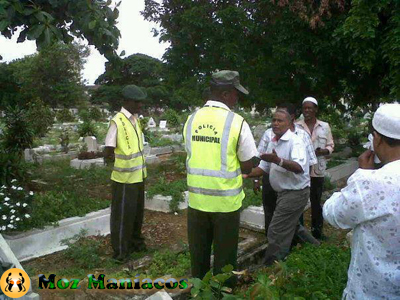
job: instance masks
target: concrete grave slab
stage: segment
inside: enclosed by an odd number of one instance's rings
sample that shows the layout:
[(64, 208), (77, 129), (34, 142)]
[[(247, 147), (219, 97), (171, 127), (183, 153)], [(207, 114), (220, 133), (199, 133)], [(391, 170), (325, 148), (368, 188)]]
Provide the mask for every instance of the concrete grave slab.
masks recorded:
[(344, 178), (351, 176), (359, 167), (358, 162), (356, 158), (354, 158), (347, 160), (346, 163), (340, 165), (329, 169), (326, 172), (328, 177), (329, 175), (331, 182), (336, 182)]
[[(172, 197), (170, 196), (155, 195), (153, 198), (146, 197), (145, 202), (145, 209), (167, 213), (171, 212), (170, 207), (170, 202), (172, 201)], [(178, 209), (181, 210), (186, 209), (188, 206), (188, 191), (184, 192), (184, 202), (179, 203)]]
[(88, 235), (106, 235), (110, 233), (110, 208), (98, 211), (90, 213), (83, 217), (74, 217), (61, 220), (58, 227), (49, 226), (44, 229), (34, 229), (30, 231), (15, 235), (4, 235), (4, 237), (17, 259), (23, 261), (49, 254), (63, 250), (67, 247), (60, 244), (62, 239), (69, 238), (79, 233), (82, 228), (87, 229), (88, 231)]
[(80, 160), (76, 158), (72, 160), (71, 159), (70, 165), (72, 168), (79, 169), (87, 169), (91, 167), (92, 166), (104, 167), (104, 159), (102, 158), (90, 159), (84, 160)]

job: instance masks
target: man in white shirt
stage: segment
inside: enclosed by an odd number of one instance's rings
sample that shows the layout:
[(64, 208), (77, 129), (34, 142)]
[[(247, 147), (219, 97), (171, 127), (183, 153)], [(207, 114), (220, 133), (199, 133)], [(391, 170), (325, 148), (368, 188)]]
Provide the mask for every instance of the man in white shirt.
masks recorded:
[(271, 186), (277, 193), (277, 200), (272, 219), (269, 226), (267, 235), (268, 243), (263, 263), (267, 265), (271, 265), (276, 260), (284, 259), (289, 252), (293, 237), (300, 217), (308, 200), (309, 194), (310, 179), (309, 174), (309, 162), (303, 140), (290, 130), (291, 121), (291, 117), (287, 111), (279, 109), (274, 113), (272, 124), (273, 132), (273, 136), (268, 146), (266, 153), (259, 155), (262, 160), (259, 166), (250, 173), (247, 177), (258, 176), (264, 173), (269, 173), (269, 177)]
[[(349, 179), (346, 187), (339, 192), (333, 194), (325, 203), (323, 209), (323, 215), (325, 220), (335, 227), (345, 229), (353, 229), (351, 256), (351, 261), (348, 272), (348, 282), (343, 294), (343, 299), (400, 299), (400, 104), (385, 104), (380, 107), (374, 115), (372, 123), (373, 127), (373, 145), (374, 151), (368, 150), (359, 157), (359, 168)], [(383, 164), (381, 168), (374, 170), (374, 158), (376, 154)]]

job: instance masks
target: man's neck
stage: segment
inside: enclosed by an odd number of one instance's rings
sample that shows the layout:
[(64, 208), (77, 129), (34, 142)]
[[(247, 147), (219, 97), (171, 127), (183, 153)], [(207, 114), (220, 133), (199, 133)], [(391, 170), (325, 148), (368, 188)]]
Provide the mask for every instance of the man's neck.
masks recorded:
[(399, 148), (399, 149), (395, 149), (398, 151), (393, 151), (395, 152), (389, 154), (383, 159), (382, 160), (383, 164), (387, 164), (395, 161), (400, 160), (400, 151), (400, 147), (396, 147)]
[(315, 125), (317, 121), (317, 119), (315, 116), (314, 118), (306, 120), (305, 118), (305, 123), (308, 125)]

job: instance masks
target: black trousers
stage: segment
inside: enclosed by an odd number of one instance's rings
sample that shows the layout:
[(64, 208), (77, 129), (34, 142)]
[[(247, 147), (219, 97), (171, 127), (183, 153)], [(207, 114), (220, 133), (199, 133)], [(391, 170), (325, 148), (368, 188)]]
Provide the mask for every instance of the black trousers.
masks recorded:
[(268, 236), (268, 229), (273, 216), (274, 211), (275, 211), (277, 199), (277, 194), (272, 188), (269, 181), (269, 174), (267, 174), (262, 177), (262, 196), (264, 212), (265, 224), (265, 235)]
[(314, 237), (319, 238), (321, 237), (323, 229), (323, 215), (321, 203), (321, 199), (323, 191), (324, 183), (324, 177), (311, 177), (310, 197), (311, 205), (311, 230)]
[(141, 235), (141, 231), (144, 213), (144, 182), (129, 184), (124, 184), (116, 182), (113, 182), (112, 187), (112, 198), (110, 222), (111, 236), (111, 242), (115, 258), (126, 258), (133, 252), (143, 246), (144, 240)]
[[(188, 235), (189, 247), (191, 258), (191, 271), (193, 277), (202, 279), (210, 269), (211, 246), (214, 244), (213, 250), (214, 252), (214, 274), (220, 273), (223, 267), (230, 264), (236, 269), (237, 265), (237, 254), (239, 231), (240, 214), (239, 210), (232, 212), (225, 213), (209, 212), (205, 212), (188, 207)], [(234, 285), (236, 278), (232, 278), (226, 283), (231, 286)]]

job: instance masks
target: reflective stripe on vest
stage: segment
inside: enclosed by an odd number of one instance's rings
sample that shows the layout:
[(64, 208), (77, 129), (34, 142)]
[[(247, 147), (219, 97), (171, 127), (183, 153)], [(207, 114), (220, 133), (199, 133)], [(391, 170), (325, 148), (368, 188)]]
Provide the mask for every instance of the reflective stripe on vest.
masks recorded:
[[(184, 130), (185, 144), (187, 155), (186, 165), (189, 196), (189, 206), (195, 209), (211, 212), (231, 212), (239, 209), (244, 197), (240, 164), (236, 152), (237, 145), (240, 135), (241, 128), (243, 121), (242, 117), (228, 110), (221, 108), (204, 107), (191, 115), (186, 122)], [(213, 155), (208, 155), (209, 151)]]
[[(187, 174), (198, 175), (216, 177), (229, 179), (234, 178), (241, 174), (240, 168), (232, 172), (227, 172), (227, 150), (229, 139), (229, 135), (232, 123), (234, 116), (234, 112), (229, 112), (225, 124), (222, 136), (221, 143), (221, 168), (219, 171), (213, 170), (194, 168), (190, 168), (187, 163)], [(187, 126), (186, 137), (186, 141), (185, 145), (187, 154), (190, 159), (191, 155), (191, 133), (193, 120), (196, 113), (194, 113), (189, 120)]]
[(111, 179), (114, 181), (122, 183), (133, 183), (142, 182), (147, 174), (144, 158), (142, 155), (143, 144), (142, 137), (142, 132), (138, 122), (138, 120), (134, 126), (131, 122), (123, 113), (118, 113), (113, 119), (113, 120), (117, 126), (117, 146), (114, 151), (115, 153), (115, 161)]

